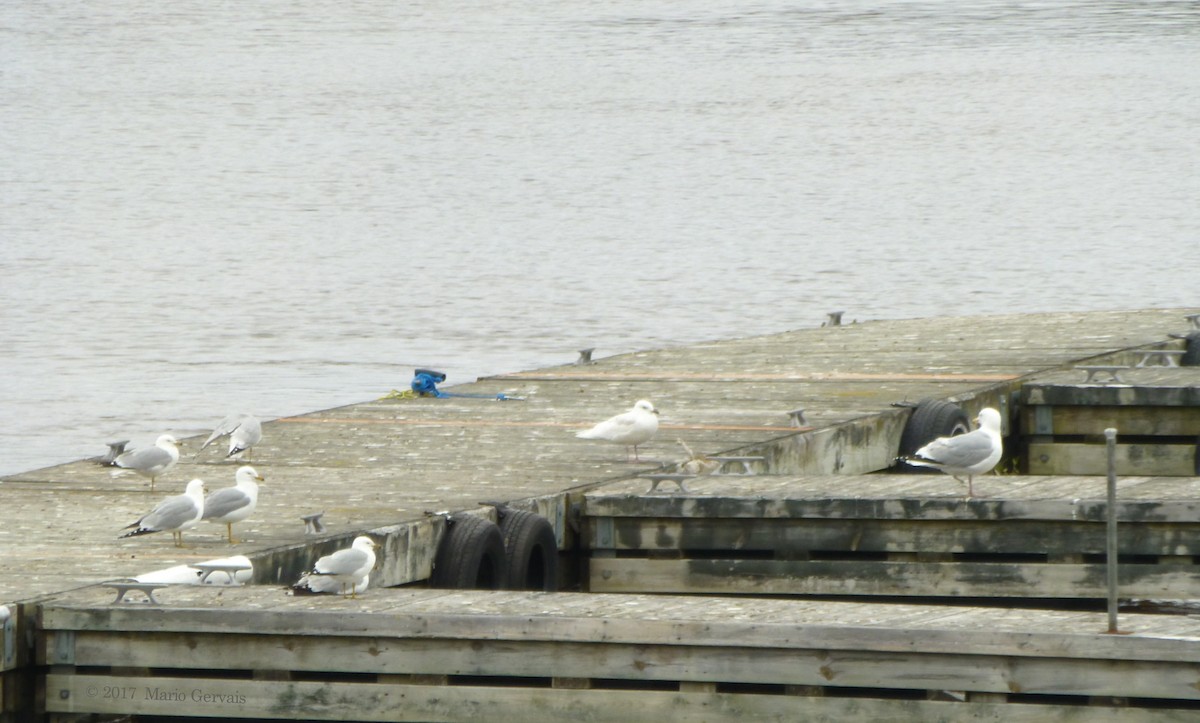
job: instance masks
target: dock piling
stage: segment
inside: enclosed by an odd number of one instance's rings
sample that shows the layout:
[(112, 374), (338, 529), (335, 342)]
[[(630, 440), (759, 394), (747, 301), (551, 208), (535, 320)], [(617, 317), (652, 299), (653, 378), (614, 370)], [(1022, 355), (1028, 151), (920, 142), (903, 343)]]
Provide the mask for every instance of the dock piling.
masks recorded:
[(1107, 536), (1107, 557), (1106, 561), (1107, 589), (1108, 634), (1119, 634), (1118, 617), (1118, 600), (1117, 596), (1118, 580), (1118, 547), (1116, 493), (1116, 446), (1117, 428), (1105, 428), (1108, 466), (1107, 479), (1107, 505), (1106, 514)]

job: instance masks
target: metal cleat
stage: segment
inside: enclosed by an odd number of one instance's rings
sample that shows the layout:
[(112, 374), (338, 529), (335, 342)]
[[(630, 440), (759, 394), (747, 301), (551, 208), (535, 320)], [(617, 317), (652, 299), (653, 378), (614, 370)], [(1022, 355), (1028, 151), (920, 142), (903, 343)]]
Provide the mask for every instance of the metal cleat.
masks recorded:
[(1126, 370), (1131, 368), (1127, 366), (1105, 365), (1079, 365), (1074, 368), (1087, 372), (1084, 383), (1092, 382), (1097, 374), (1107, 374), (1109, 378), (1097, 380), (1102, 384), (1105, 384), (1109, 382), (1124, 383), (1119, 375), (1120, 371)]
[(691, 493), (684, 482), (689, 479), (693, 479), (695, 475), (673, 474), (648, 474), (640, 476), (653, 482), (646, 494), (651, 494), (655, 493), (660, 483), (664, 481), (670, 481), (674, 482), (678, 485), (679, 491), (686, 493)]
[[(1150, 366), (1175, 367), (1180, 367), (1179, 359), (1187, 352), (1184, 350), (1145, 350), (1140, 352), (1142, 356), (1141, 360), (1135, 365), (1138, 369)], [(1151, 359), (1157, 359), (1161, 362), (1157, 364), (1150, 364)]]
[(306, 528), (305, 535), (313, 535), (323, 533), (326, 529), (319, 519), (323, 516), (324, 511), (307, 515), (300, 518), (305, 522)]
[(228, 585), (233, 586), (240, 586), (236, 579), (236, 573), (240, 571), (249, 570), (253, 569), (251, 564), (225, 561), (216, 561), (190, 564), (189, 566), (203, 572), (199, 579), (199, 584), (207, 584), (208, 578), (215, 572), (223, 572), (228, 576), (229, 580)]
[(153, 591), (157, 589), (167, 587), (167, 584), (155, 583), (143, 583), (130, 579), (128, 580), (119, 580), (103, 583), (103, 587), (111, 588), (116, 590), (116, 596), (112, 603), (114, 604), (122, 602), (127, 592), (134, 590), (143, 592), (146, 596), (150, 604), (157, 605), (161, 604), (153, 596)]
[(723, 463), (732, 462), (740, 462), (743, 470), (742, 475), (752, 476), (754, 473), (749, 464), (753, 462), (764, 462), (766, 457), (760, 456), (718, 456), (710, 458)]

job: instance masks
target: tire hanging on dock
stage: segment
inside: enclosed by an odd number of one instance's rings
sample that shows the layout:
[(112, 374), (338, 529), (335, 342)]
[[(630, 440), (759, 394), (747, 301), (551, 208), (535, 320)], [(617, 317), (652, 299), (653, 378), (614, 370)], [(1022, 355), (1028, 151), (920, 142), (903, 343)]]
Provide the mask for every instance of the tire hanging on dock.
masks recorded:
[[(912, 454), (925, 445), (939, 437), (954, 436), (971, 431), (969, 417), (963, 409), (953, 402), (935, 399), (927, 399), (918, 403), (903, 430), (900, 444), (898, 457), (904, 457)], [(893, 468), (895, 472), (919, 474), (938, 473), (935, 470), (898, 461)]]
[(503, 537), (507, 558), (508, 571), (506, 588), (517, 590), (537, 590), (549, 592), (557, 590), (558, 549), (556, 535), (548, 519), (531, 512), (498, 507), (499, 527)]
[(443, 589), (502, 589), (507, 580), (507, 564), (503, 537), (497, 525), (488, 519), (471, 515), (456, 515), (451, 517), (436, 554), (433, 573), (429, 583), (431, 587)]

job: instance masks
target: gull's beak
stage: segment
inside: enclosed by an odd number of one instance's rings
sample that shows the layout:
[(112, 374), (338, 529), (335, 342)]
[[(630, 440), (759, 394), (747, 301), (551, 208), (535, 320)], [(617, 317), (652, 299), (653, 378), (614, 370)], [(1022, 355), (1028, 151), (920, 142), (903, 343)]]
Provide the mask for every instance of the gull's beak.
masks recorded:
[(256, 475), (256, 479), (261, 482), (261, 481), (265, 481), (265, 477), (263, 475), (259, 474), (260, 475)]

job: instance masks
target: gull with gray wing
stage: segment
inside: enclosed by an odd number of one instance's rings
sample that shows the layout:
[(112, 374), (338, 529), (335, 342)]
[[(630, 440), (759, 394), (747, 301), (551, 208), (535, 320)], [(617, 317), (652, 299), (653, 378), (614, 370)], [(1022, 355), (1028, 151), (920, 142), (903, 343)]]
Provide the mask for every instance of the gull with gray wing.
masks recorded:
[(244, 413), (234, 413), (224, 418), (201, 446), (201, 450), (206, 448), (219, 438), (229, 435), (230, 440), (227, 457), (243, 454), (250, 460), (250, 449), (262, 440), (262, 429), (260, 420), (255, 416)]
[(989, 407), (981, 410), (976, 420), (979, 425), (977, 429), (962, 435), (937, 438), (919, 449), (912, 455), (902, 458), (906, 463), (936, 469), (952, 476), (959, 482), (963, 482), (960, 475), (967, 476), (968, 497), (973, 497), (973, 476), (991, 471), (999, 461), (1004, 450), (1001, 433), (1002, 421), (998, 410)]
[(204, 507), (204, 482), (200, 479), (193, 479), (188, 483), (185, 493), (164, 499), (150, 512), (124, 528), (134, 530), (119, 537), (124, 538), (160, 532), (171, 532), (176, 546), (182, 547), (182, 531), (191, 528), (200, 521)]
[(138, 450), (128, 451), (120, 454), (112, 461), (112, 465), (123, 469), (132, 471), (142, 476), (150, 479), (150, 490), (153, 491), (156, 478), (162, 475), (179, 461), (178, 439), (169, 434), (163, 434), (158, 437), (154, 446)]
[(251, 466), (241, 466), (235, 474), (235, 486), (218, 490), (209, 495), (204, 501), (202, 519), (219, 524), (227, 524), (228, 541), (232, 544), (236, 544), (232, 531), (232, 524), (247, 519), (256, 508), (259, 490), (257, 483), (265, 479)]
[(351, 546), (320, 558), (311, 570), (303, 575), (297, 583), (291, 587), (296, 594), (308, 594), (330, 588), (330, 582), (337, 583), (342, 595), (355, 598), (360, 587), (365, 589), (367, 579), (376, 561), (375, 550), (380, 546), (367, 536), (360, 536), (355, 538)]

